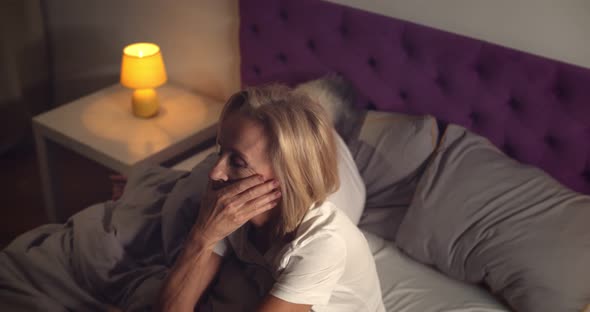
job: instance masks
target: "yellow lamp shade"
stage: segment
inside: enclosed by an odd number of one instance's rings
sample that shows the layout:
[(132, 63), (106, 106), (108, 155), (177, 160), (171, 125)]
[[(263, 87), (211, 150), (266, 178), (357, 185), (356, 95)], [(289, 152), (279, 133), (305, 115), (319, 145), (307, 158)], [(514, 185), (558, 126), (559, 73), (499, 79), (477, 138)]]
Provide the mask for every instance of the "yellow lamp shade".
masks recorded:
[(134, 115), (143, 118), (149, 118), (156, 115), (159, 109), (159, 102), (157, 94), (154, 89), (166, 82), (167, 77), (160, 49), (156, 44), (150, 43), (136, 43), (124, 47), (121, 69), (120, 81), (122, 85), (135, 90), (132, 97), (132, 110)]
[(120, 80), (121, 84), (126, 87), (134, 89), (139, 89), (154, 88), (164, 84), (167, 80), (167, 76), (160, 49), (156, 44), (150, 43), (135, 43), (125, 47), (123, 51)]

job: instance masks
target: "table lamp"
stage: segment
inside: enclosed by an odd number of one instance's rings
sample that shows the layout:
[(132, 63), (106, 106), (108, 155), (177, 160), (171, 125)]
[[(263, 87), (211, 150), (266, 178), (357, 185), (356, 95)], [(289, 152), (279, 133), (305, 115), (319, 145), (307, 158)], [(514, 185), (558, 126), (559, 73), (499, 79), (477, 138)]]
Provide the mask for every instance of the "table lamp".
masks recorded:
[(157, 114), (159, 106), (157, 92), (153, 89), (167, 82), (167, 77), (165, 68), (159, 46), (152, 43), (136, 43), (126, 46), (123, 50), (120, 78), (120, 83), (124, 86), (130, 88), (135, 89), (132, 98), (132, 110), (134, 115), (139, 117), (148, 118)]

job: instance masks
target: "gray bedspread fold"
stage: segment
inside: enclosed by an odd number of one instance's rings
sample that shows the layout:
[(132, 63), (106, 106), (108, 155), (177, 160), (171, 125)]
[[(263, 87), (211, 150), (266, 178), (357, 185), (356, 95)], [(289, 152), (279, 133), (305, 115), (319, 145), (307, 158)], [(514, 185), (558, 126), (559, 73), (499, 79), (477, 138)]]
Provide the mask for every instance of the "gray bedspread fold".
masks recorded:
[(72, 216), (64, 225), (52, 224), (39, 227), (21, 235), (0, 252), (0, 311), (105, 311), (109, 305), (116, 306), (128, 311), (148, 311), (156, 298), (162, 282), (182, 247), (183, 240), (196, 219), (198, 211), (199, 195), (205, 188), (208, 165), (214, 158), (210, 157), (190, 172), (177, 171), (156, 166), (141, 166), (136, 168), (129, 177), (123, 196), (117, 202), (110, 201), (93, 205)]

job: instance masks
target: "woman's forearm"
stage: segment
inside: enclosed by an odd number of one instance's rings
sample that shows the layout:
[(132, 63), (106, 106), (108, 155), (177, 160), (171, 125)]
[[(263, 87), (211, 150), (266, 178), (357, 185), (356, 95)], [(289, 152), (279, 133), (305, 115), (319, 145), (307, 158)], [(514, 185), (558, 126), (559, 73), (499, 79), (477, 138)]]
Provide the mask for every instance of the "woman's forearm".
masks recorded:
[(198, 240), (190, 240), (185, 244), (185, 248), (173, 267), (166, 280), (159, 296), (156, 311), (193, 311), (196, 304), (213, 279), (219, 269), (221, 257), (213, 253), (213, 249), (210, 245), (204, 244)]
[(224, 239), (239, 228), (249, 220), (257, 215), (276, 207), (280, 193), (275, 189), (279, 186), (277, 181), (273, 180), (265, 181), (263, 177), (256, 174), (220, 188), (214, 188), (211, 179), (208, 184), (200, 205), (204, 213), (199, 213), (197, 221), (192, 229), (184, 249), (169, 274), (161, 290), (156, 307), (156, 311), (193, 311), (196, 304), (213, 279), (220, 267), (221, 257), (213, 253), (213, 249), (217, 242)]

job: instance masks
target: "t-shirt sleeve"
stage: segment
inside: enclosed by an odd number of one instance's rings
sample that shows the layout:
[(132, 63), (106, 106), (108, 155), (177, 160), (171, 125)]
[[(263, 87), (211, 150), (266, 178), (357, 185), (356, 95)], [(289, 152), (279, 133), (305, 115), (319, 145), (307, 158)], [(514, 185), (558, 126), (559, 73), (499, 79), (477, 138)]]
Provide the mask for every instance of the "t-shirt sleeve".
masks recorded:
[(227, 254), (228, 250), (228, 243), (229, 243), (227, 238), (224, 239), (219, 241), (218, 241), (216, 245), (214, 247), (213, 252), (218, 255), (222, 257), (223, 257)]
[(288, 252), (283, 260), (286, 264), (283, 270), (278, 277), (276, 282), (270, 292), (273, 296), (292, 303), (315, 305), (324, 305), (328, 303), (333, 291), (338, 283), (344, 272), (346, 261), (346, 246), (344, 242), (340, 237), (328, 235), (321, 235), (323, 236), (314, 238), (308, 243), (303, 246), (294, 249)]

